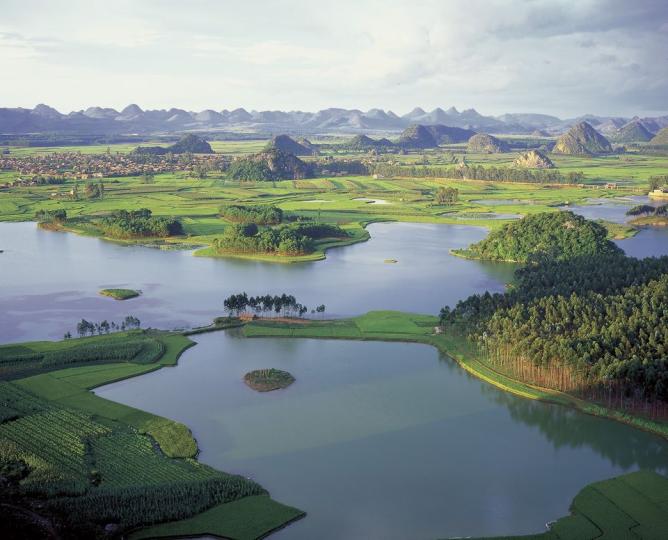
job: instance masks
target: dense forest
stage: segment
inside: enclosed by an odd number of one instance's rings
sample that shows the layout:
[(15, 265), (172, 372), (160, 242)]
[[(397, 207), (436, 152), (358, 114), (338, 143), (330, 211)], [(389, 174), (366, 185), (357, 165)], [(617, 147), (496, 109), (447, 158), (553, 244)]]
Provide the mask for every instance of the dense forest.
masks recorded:
[(53, 224), (61, 224), (65, 222), (67, 218), (66, 210), (61, 209), (50, 210), (42, 209), (37, 211), (35, 215), (35, 219), (40, 223)]
[(283, 219), (283, 212), (280, 208), (270, 205), (232, 205), (222, 207), (219, 214), (225, 219), (232, 222), (245, 224), (252, 223), (260, 225), (273, 225), (280, 224)]
[(447, 328), (465, 333), (477, 346), (482, 357), (497, 369), (519, 379), (599, 401), (609, 406), (630, 409), (655, 416), (668, 415), (668, 271), (668, 257), (639, 259), (627, 257), (622, 252), (608, 252), (561, 259), (546, 259), (536, 264), (530, 264), (518, 270), (514, 286), (504, 294), (473, 295), (452, 309), (446, 307), (441, 310), (441, 323)]
[(538, 259), (548, 259), (563, 260), (584, 255), (599, 255), (620, 252), (619, 248), (607, 239), (607, 230), (601, 225), (569, 211), (561, 212), (546, 212), (524, 217), (490, 233), (486, 238), (464, 250), (458, 250), (456, 254), (477, 259), (519, 262), (534, 261)]
[(154, 217), (149, 209), (143, 208), (138, 210), (132, 211), (121, 210), (114, 212), (111, 216), (104, 218), (97, 223), (105, 235), (116, 238), (166, 237), (183, 234), (183, 229), (181, 223), (177, 219), (170, 217)]
[(314, 249), (314, 240), (325, 238), (344, 238), (348, 236), (346, 231), (335, 225), (324, 224), (298, 223), (272, 228), (265, 228), (261, 229), (254, 223), (236, 224), (226, 228), (224, 234), (214, 241), (214, 246), (220, 253), (262, 253), (293, 256), (311, 253)]

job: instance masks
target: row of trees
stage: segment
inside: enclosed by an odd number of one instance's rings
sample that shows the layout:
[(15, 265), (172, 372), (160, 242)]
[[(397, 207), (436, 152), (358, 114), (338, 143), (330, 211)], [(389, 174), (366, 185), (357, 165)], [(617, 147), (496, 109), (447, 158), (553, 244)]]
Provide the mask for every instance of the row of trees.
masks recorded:
[[(280, 316), (296, 316), (301, 317), (308, 312), (308, 308), (304, 305), (298, 302), (294, 296), (285, 294), (277, 295), (248, 296), (246, 292), (233, 294), (226, 298), (223, 303), (226, 312), (231, 316), (239, 316), (245, 313), (251, 313), (255, 316), (262, 314), (266, 314)], [(322, 304), (311, 310), (312, 314), (318, 313), (323, 315), (326, 310), (326, 306)]]
[(62, 209), (58, 209), (52, 210), (41, 209), (36, 212), (35, 216), (36, 220), (40, 223), (54, 223), (61, 224), (65, 222), (67, 218), (66, 210)]
[(584, 179), (584, 174), (580, 172), (569, 172), (565, 174), (555, 169), (535, 169), (473, 165), (463, 164), (455, 167), (433, 166), (409, 166), (379, 162), (369, 165), (369, 173), (390, 177), (441, 178), (448, 178), (466, 180), (480, 180), (502, 182), (538, 183), (553, 184), (574, 184), (581, 183)]
[(161, 237), (175, 236), (183, 234), (183, 228), (181, 222), (172, 217), (153, 217), (150, 209), (143, 208), (138, 210), (132, 211), (120, 210), (115, 212), (110, 216), (99, 221), (98, 224), (106, 235), (116, 238)]
[(659, 188), (668, 186), (668, 175), (656, 175), (650, 177), (648, 181), (649, 186), (649, 190), (652, 191)]
[[(80, 337), (106, 334), (113, 332), (137, 329), (141, 327), (141, 323), (139, 319), (128, 314), (120, 323), (104, 320), (98, 323), (88, 321), (85, 319), (81, 319), (76, 328), (77, 333)], [(65, 339), (70, 339), (73, 335), (68, 331), (64, 336)]]
[(633, 207), (626, 212), (626, 215), (633, 216), (650, 216), (648, 215), (664, 216), (668, 215), (668, 204), (661, 205), (656, 207), (649, 205), (642, 204)]

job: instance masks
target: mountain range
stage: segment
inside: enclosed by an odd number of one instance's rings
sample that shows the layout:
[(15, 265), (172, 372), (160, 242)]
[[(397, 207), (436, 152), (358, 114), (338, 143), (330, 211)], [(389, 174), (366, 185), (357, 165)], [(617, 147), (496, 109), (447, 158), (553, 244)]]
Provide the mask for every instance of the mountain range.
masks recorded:
[(654, 134), (668, 125), (668, 115), (643, 118), (604, 117), (589, 115), (567, 120), (544, 114), (516, 113), (493, 116), (482, 115), (472, 108), (460, 111), (453, 107), (447, 109), (437, 108), (428, 112), (418, 107), (401, 116), (381, 109), (360, 110), (354, 109), (330, 108), (314, 112), (292, 111), (248, 111), (242, 108), (218, 111), (209, 109), (197, 112), (174, 108), (166, 110), (144, 110), (134, 103), (119, 111), (111, 108), (93, 107), (64, 114), (45, 104), (41, 104), (32, 109), (20, 108), (0, 108), (0, 134), (44, 134), (94, 135), (131, 134), (142, 135), (179, 133), (189, 131), (209, 131), (244, 130), (267, 134), (281, 132), (300, 134), (382, 132), (398, 132), (414, 124), (436, 125), (441, 124), (455, 128), (494, 133), (527, 134), (538, 132), (550, 135), (559, 135), (581, 121), (586, 121), (603, 134), (612, 135), (631, 122), (642, 125), (649, 133)]

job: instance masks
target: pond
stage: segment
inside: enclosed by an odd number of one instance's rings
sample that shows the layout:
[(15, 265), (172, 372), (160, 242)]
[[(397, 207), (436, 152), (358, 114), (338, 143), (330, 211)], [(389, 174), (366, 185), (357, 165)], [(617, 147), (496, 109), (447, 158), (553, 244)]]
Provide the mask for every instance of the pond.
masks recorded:
[[(199, 344), (184, 353), (178, 366), (97, 389), (96, 394), (184, 422), (191, 428), (202, 449), (200, 460), (220, 469), (249, 476), (261, 483), (277, 500), (306, 510), (308, 517), (271, 536), (293, 540), (382, 538), (389, 540), (542, 532), (546, 522), (567, 514), (571, 499), (585, 484), (639, 468), (665, 471), (668, 463), (668, 444), (659, 438), (618, 423), (581, 414), (568, 409), (514, 397), (472, 377), (428, 345), (370, 342), (280, 339), (246, 339), (231, 331), (195, 336)], [(270, 367), (290, 372), (297, 380), (287, 389), (261, 394), (247, 387), (242, 380), (247, 371)]]
[[(45, 338), (59, 338), (82, 318), (92, 321), (119, 320), (129, 314), (139, 318), (143, 325), (166, 329), (203, 325), (222, 314), (224, 297), (245, 290), (248, 294), (289, 293), (309, 307), (325, 303), (328, 316), (357, 315), (373, 309), (391, 309), (436, 314), (444, 304), (453, 304), (473, 293), (486, 290), (501, 291), (512, 278), (514, 267), (508, 264), (469, 261), (449, 255), (449, 249), (465, 247), (486, 236), (486, 229), (472, 226), (401, 223), (377, 223), (367, 227), (372, 237), (368, 242), (328, 251), (327, 260), (289, 265), (236, 259), (215, 259), (196, 257), (185, 251), (162, 251), (145, 247), (120, 245), (95, 238), (41, 230), (33, 223), (0, 223), (0, 296), (3, 308), (0, 312), (0, 342)], [(141, 297), (121, 302), (98, 295), (101, 288), (129, 288), (143, 291)], [(385, 264), (385, 259), (396, 259), (398, 264)]]

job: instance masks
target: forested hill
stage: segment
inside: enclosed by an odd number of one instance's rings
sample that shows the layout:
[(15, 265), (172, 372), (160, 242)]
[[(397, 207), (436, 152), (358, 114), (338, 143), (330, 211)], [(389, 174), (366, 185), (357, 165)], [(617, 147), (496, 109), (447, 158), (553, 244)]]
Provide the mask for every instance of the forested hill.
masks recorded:
[(441, 313), (442, 324), (447, 327), (463, 329), (478, 346), (487, 361), (498, 369), (525, 381), (595, 399), (611, 406), (638, 409), (664, 414), (668, 411), (668, 257), (637, 260), (618, 253), (587, 255), (560, 261), (549, 260), (517, 270), (515, 286), (504, 294), (474, 295), (461, 302), (452, 310), (446, 306)]
[(539, 259), (565, 260), (576, 257), (588, 255), (592, 256), (619, 253), (620, 249), (607, 239), (607, 232), (604, 227), (569, 211), (536, 214), (511, 223), (489, 234), (486, 238), (464, 250), (456, 250), (455, 254), (476, 259), (518, 262), (526, 262)]

